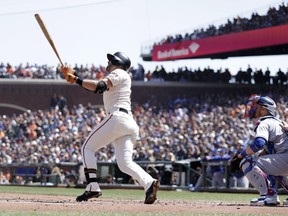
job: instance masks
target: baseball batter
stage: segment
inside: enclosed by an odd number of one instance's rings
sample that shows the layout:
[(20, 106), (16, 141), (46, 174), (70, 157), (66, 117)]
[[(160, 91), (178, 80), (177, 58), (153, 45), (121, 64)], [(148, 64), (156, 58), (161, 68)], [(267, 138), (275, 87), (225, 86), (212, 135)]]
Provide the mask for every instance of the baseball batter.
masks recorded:
[[(257, 189), (261, 197), (251, 200), (250, 205), (279, 205), (280, 201), (277, 192), (277, 180), (287, 191), (288, 187), (288, 134), (283, 128), (283, 122), (275, 117), (276, 109), (276, 104), (269, 96), (260, 96), (255, 94), (250, 96), (246, 105), (244, 117), (252, 119), (258, 119), (254, 129), (255, 135), (253, 143), (241, 152), (238, 156), (241, 160), (240, 166), (251, 184)], [(265, 154), (261, 154), (257, 156), (254, 154), (264, 149), (265, 149)], [(283, 203), (284, 205), (288, 205), (288, 200), (286, 199)]]
[(98, 126), (92, 130), (82, 146), (81, 151), (83, 159), (84, 171), (87, 183), (87, 185), (84, 193), (76, 198), (76, 202), (86, 201), (91, 198), (97, 198), (103, 194), (96, 180), (97, 161), (94, 152), (113, 142), (115, 149), (115, 154), (119, 168), (123, 172), (135, 178), (144, 188), (146, 193), (144, 204), (153, 204), (157, 198), (157, 193), (159, 186), (159, 181), (154, 179), (137, 164), (132, 161), (133, 145), (139, 132), (139, 128), (132, 115), (131, 108), (131, 79), (127, 71), (131, 64), (129, 57), (125, 54), (121, 52), (117, 52), (114, 54), (107, 54), (108, 62), (106, 69), (108, 74), (103, 80), (97, 80), (83, 79), (76, 74), (71, 67), (62, 67), (62, 71), (65, 75), (65, 79), (71, 83), (76, 83), (85, 89), (99, 94), (103, 94), (103, 99), (106, 116)]

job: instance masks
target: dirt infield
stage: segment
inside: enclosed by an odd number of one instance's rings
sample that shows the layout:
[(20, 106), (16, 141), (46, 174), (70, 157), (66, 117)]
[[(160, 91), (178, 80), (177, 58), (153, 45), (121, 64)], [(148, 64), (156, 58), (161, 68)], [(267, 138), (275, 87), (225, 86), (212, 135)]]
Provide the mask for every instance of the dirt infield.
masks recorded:
[(255, 214), (268, 215), (287, 215), (288, 207), (279, 206), (277, 207), (255, 207), (250, 206), (246, 203), (208, 202), (206, 201), (172, 201), (158, 200), (152, 205), (144, 205), (142, 200), (116, 200), (101, 198), (96, 199), (86, 202), (78, 203), (75, 201), (75, 197), (59, 196), (35, 195), (19, 194), (21, 195), (13, 194), (5, 194), (5, 197), (0, 197), (0, 207), (1, 211), (18, 212), (29, 212), (33, 211), (42, 212), (69, 212), (77, 213), (75, 212), (84, 213), (100, 212), (121, 213), (129, 213), (133, 214), (138, 212), (153, 214), (171, 214), (169, 215), (178, 214), (222, 214), (243, 214), (245, 215), (250, 214), (257, 215)]

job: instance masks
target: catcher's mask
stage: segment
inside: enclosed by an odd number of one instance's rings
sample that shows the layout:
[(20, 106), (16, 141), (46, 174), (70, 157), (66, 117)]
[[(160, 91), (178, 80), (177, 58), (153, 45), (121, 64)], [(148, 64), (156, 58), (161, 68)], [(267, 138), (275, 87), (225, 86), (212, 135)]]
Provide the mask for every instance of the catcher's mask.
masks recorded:
[(257, 104), (261, 105), (262, 106), (273, 116), (275, 115), (276, 109), (276, 104), (270, 97), (266, 96), (261, 96), (256, 94), (252, 94), (248, 99), (245, 108), (245, 112), (242, 118), (250, 118), (250, 119), (254, 118), (254, 115), (257, 108)]

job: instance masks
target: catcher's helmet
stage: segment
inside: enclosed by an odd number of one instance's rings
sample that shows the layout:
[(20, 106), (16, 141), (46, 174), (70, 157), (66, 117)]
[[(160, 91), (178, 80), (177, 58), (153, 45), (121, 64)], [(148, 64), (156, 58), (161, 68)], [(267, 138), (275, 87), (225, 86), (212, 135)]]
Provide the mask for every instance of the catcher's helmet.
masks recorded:
[(118, 65), (123, 66), (125, 70), (128, 70), (130, 68), (131, 64), (131, 62), (128, 56), (125, 54), (121, 52), (117, 52), (113, 54), (114, 55), (108, 53), (107, 56), (108, 60), (112, 62), (113, 65)]
[(270, 114), (274, 116), (276, 112), (276, 103), (270, 97), (266, 96), (260, 96), (256, 94), (252, 94), (248, 99), (247, 104), (246, 102), (245, 112), (243, 116), (243, 118), (249, 117), (250, 119), (254, 118), (254, 114), (257, 108), (256, 104), (258, 104), (264, 107)]

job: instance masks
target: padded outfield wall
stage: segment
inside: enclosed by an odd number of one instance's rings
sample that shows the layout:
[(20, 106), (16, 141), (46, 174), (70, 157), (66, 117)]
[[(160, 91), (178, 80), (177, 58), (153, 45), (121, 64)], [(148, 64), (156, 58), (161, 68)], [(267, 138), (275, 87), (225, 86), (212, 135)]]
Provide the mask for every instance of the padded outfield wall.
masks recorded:
[[(67, 100), (68, 104), (68, 108), (74, 105), (82, 104), (85, 106), (89, 104), (94, 105), (103, 105), (102, 97), (101, 96), (85, 90), (75, 84), (70, 84), (63, 80), (24, 80), (0, 79), (0, 115), (9, 115), (21, 113), (24, 109), (29, 109), (33, 111), (39, 109), (48, 109), (51, 99), (54, 94), (59, 94), (64, 96)], [(152, 98), (156, 99), (159, 102), (165, 102), (170, 98), (174, 98), (185, 95), (187, 97), (209, 93), (210, 94), (221, 92), (228, 94), (244, 93), (248, 95), (254, 93), (263, 93), (272, 90), (279, 90), (279, 87), (264, 85), (232, 84), (210, 83), (191, 83), (169, 82), (149, 82), (133, 81), (132, 88), (132, 101), (138, 103), (143, 103)], [(284, 86), (283, 94), (286, 91)]]

